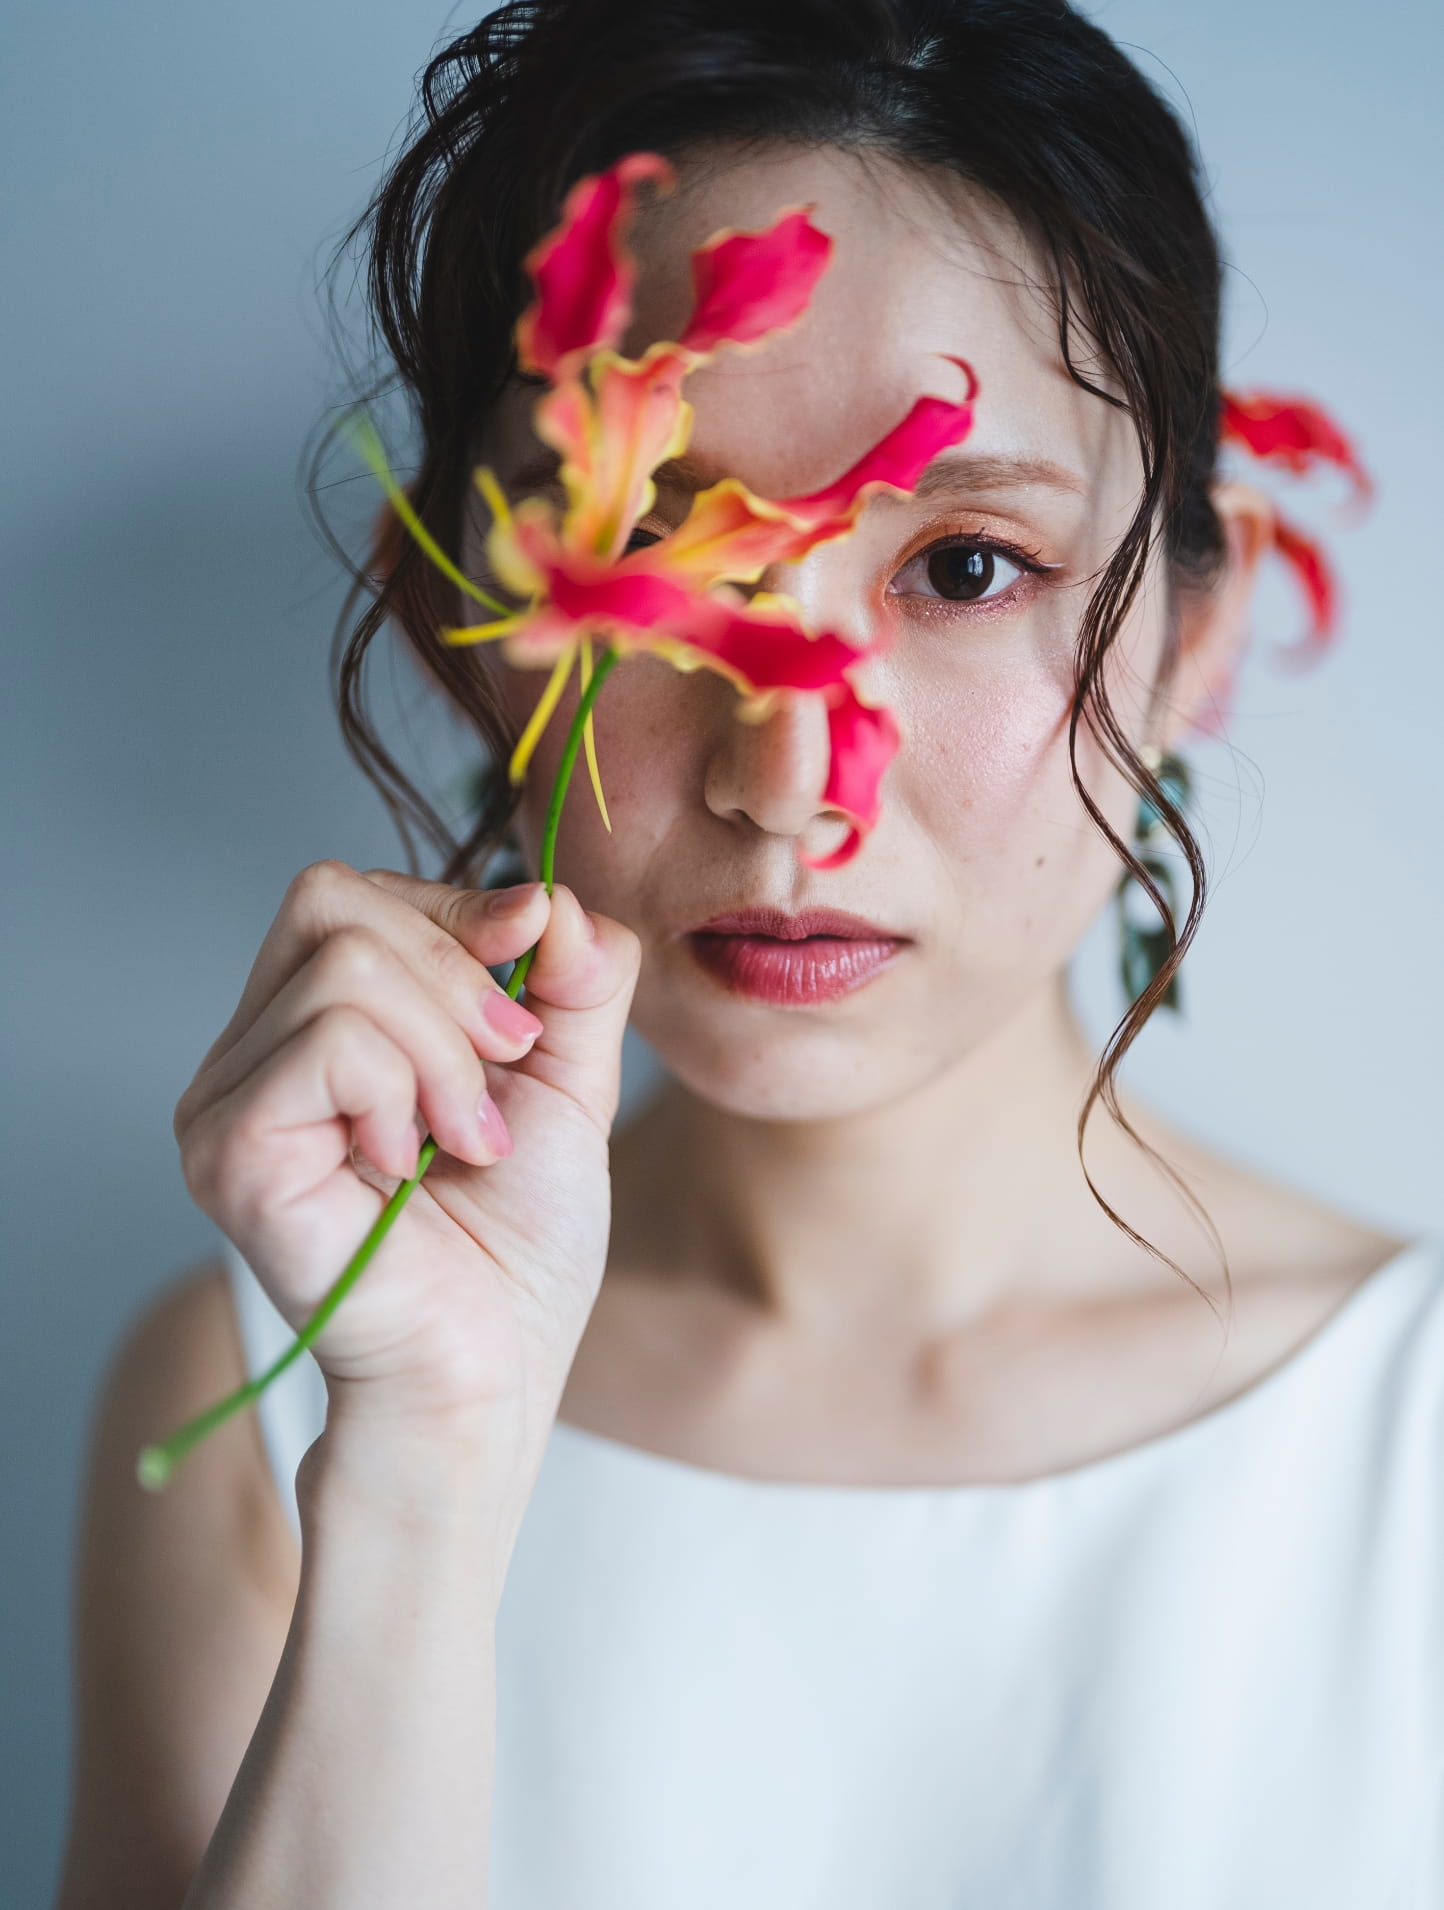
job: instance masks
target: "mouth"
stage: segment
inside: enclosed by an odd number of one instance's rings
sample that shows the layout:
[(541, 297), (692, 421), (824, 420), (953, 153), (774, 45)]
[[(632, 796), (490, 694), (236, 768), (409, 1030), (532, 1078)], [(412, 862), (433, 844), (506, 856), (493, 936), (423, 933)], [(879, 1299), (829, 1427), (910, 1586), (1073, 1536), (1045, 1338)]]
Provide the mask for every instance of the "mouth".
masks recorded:
[(883, 971), (910, 940), (853, 914), (829, 909), (811, 909), (793, 915), (765, 906), (718, 915), (683, 937), (699, 966), (731, 993), (768, 1005), (807, 1007), (835, 1001), (856, 991)]

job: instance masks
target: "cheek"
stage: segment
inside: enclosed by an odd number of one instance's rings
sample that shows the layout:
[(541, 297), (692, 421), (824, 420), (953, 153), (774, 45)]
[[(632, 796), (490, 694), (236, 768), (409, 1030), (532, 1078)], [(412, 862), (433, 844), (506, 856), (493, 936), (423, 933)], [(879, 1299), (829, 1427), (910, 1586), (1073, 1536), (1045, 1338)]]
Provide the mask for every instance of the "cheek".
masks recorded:
[[(1068, 739), (1074, 692), (1071, 646), (1061, 643), (1014, 657), (1007, 667), (912, 670), (888, 687), (908, 739), (894, 768), (891, 794), (899, 825), (919, 836), (938, 875), (940, 912), (951, 917), (945, 937), (961, 963), (1021, 973), (1063, 959), (1111, 892), (1122, 865), (1086, 809), (1073, 784)], [(1080, 777), (1107, 820), (1125, 841), (1130, 837), (1136, 800), (1128, 784), (1107, 762), (1086, 723), (1080, 720), (1075, 744)]]
[[(684, 676), (668, 664), (642, 655), (627, 658), (609, 679), (594, 711), (597, 764), (612, 826), (609, 834), (597, 812), (584, 757), (577, 758), (558, 842), (558, 874), (581, 887), (601, 908), (632, 887), (660, 844), (674, 832), (682, 812), (695, 805), (700, 784), (701, 706), (710, 690), (732, 696), (721, 680)], [(534, 857), (539, 847), (550, 797), (576, 699), (575, 685), (563, 698), (532, 758), (518, 812), (523, 842)], [(506, 707), (520, 726), (536, 703), (545, 675), (502, 666), (498, 673)]]
[(895, 788), (907, 808), (947, 855), (951, 844), (972, 860), (1017, 841), (1020, 833), (1059, 813), (1059, 766), (1066, 784), (1066, 738), (1071, 702), (1071, 670), (1053, 668), (1037, 654), (1004, 669), (938, 668), (936, 655), (918, 659), (929, 666), (901, 672), (888, 691), (904, 727), (905, 743), (895, 768)]

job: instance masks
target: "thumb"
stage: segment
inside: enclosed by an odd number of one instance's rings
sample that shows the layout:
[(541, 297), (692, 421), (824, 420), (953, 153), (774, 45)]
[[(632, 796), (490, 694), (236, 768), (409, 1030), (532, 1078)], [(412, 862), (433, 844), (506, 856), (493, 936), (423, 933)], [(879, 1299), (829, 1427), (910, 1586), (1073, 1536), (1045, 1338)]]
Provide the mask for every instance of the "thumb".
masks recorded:
[(542, 1020), (543, 1031), (526, 1057), (510, 1071), (539, 1080), (570, 1097), (606, 1132), (615, 1114), (619, 1095), (621, 1042), (639, 969), (640, 944), (634, 932), (608, 917), (586, 911), (569, 888), (559, 884), (554, 889), (549, 917), (526, 976), (524, 999), (527, 1007)]

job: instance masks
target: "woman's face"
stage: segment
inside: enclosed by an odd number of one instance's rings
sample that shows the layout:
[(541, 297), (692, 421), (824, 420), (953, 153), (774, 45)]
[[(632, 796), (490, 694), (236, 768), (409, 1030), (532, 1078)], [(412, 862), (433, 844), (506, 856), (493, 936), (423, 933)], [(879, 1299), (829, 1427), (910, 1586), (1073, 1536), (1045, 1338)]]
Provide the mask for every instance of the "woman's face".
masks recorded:
[[(607, 834), (583, 780), (571, 793), (559, 841), (558, 873), (587, 904), (633, 927), (644, 948), (633, 1022), (678, 1077), (710, 1102), (756, 1117), (809, 1120), (881, 1106), (955, 1066), (1051, 985), (1116, 883), (1120, 867), (1072, 788), (1067, 747), (1075, 637), (1091, 588), (1135, 511), (1142, 469), (1130, 419), (1068, 378), (1040, 275), (1010, 224), (960, 187), (934, 185), (894, 165), (814, 148), (682, 168), (680, 190), (640, 214), (631, 238), (642, 269), (628, 352), (679, 334), (690, 306), (689, 252), (720, 227), (763, 228), (785, 207), (807, 202), (836, 249), (801, 322), (754, 349), (723, 351), (685, 383), (695, 416), (688, 456), (700, 484), (731, 474), (765, 497), (807, 493), (844, 471), (924, 393), (960, 400), (963, 379), (942, 353), (967, 358), (981, 382), (973, 432), (933, 464), (913, 496), (873, 493), (853, 533), (765, 573), (760, 585), (793, 595), (812, 626), (887, 647), (858, 677), (864, 694), (896, 712), (904, 741), (883, 782), (882, 818), (852, 862), (825, 873), (799, 862), (837, 847), (847, 825), (821, 802), (829, 743), (820, 699), (790, 696), (762, 723), (738, 720), (739, 697), (722, 678), (633, 657), (616, 668), (596, 706), (597, 748), (614, 831)], [(1133, 741), (1171, 742), (1171, 729), (1145, 732), (1145, 710), (1163, 650), (1168, 604), (1153, 572), (1111, 654), (1107, 688)], [(874, 926), (873, 945), (780, 947), (763, 933), (697, 936), (702, 925), (755, 908), (793, 917), (813, 908), (845, 911)], [(528, 426), (534, 391), (517, 388), (500, 403), (480, 451), (506, 483), (542, 452)], [(1137, 797), (1079, 726), (1079, 771), (1113, 828), (1130, 839)], [(564, 705), (530, 768), (519, 825), (533, 864), (567, 717)], [(477, 651), (520, 726), (545, 678)], [(656, 510), (638, 528), (660, 536), (685, 516), (691, 492), (660, 482)], [(471, 568), (480, 575), (479, 523), (468, 531)]]

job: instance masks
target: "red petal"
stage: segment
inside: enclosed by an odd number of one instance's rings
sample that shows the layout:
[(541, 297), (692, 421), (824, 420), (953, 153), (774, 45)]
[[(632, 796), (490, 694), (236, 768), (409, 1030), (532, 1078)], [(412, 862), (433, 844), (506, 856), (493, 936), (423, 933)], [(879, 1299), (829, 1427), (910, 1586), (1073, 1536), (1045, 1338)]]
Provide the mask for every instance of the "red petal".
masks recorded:
[(830, 237), (811, 224), (806, 206), (781, 215), (770, 228), (760, 232), (719, 232), (691, 254), (695, 297), (693, 314), (679, 344), (696, 354), (709, 354), (722, 343), (747, 344), (796, 321), (805, 309), (833, 250)]
[(579, 625), (618, 624), (638, 631), (664, 627), (670, 633), (685, 625), (695, 613), (695, 595), (682, 585), (652, 570), (625, 571), (613, 565), (598, 568), (593, 574), (557, 564), (551, 572), (547, 596), (554, 609)]
[(1275, 462), (1294, 475), (1305, 475), (1318, 463), (1332, 464), (1349, 475), (1360, 503), (1372, 498), (1373, 485), (1349, 440), (1331, 417), (1308, 399), (1288, 398), (1262, 391), (1245, 395), (1224, 391), (1220, 436), (1243, 445), (1254, 457)]
[(1326, 648), (1335, 631), (1337, 619), (1337, 587), (1333, 573), (1319, 545), (1294, 525), (1276, 515), (1273, 534), (1274, 547), (1291, 568), (1307, 599), (1311, 614), (1310, 628), (1303, 640), (1281, 653), (1299, 662), (1312, 661)]
[(900, 734), (890, 711), (863, 703), (849, 682), (841, 698), (831, 704), (828, 712), (831, 758), (822, 800), (848, 816), (853, 826), (839, 848), (823, 858), (799, 857), (808, 866), (819, 869), (833, 869), (850, 860), (860, 847), (865, 833), (875, 826), (880, 810), (880, 783), (883, 775), (899, 746)]
[(660, 344), (635, 361), (604, 354), (591, 368), (595, 416), (595, 461), (588, 475), (589, 500), (577, 516), (573, 534), (601, 556), (616, 557), (623, 551), (637, 519), (653, 507), (656, 489), (650, 475), (659, 463), (685, 449), (691, 415), (679, 389), (687, 367), (682, 353)]
[(883, 483), (910, 492), (928, 463), (943, 449), (965, 438), (973, 424), (972, 402), (978, 389), (975, 375), (965, 360), (948, 356), (970, 380), (967, 398), (960, 406), (929, 395), (918, 399), (903, 420), (867, 451), (847, 472), (816, 493), (777, 501), (775, 507), (815, 527), (829, 525), (824, 535), (836, 535), (853, 521), (858, 495), (865, 485)]
[(518, 518), (517, 540), (544, 580), (537, 610), (508, 640), (508, 654), (519, 660), (526, 652), (539, 650), (538, 635), (554, 652), (559, 630), (568, 625), (574, 637), (589, 631), (611, 632), (626, 650), (652, 650), (685, 668), (709, 667), (728, 677), (746, 695), (784, 688), (831, 694), (847, 691), (845, 672), (871, 653), (829, 632), (811, 635), (790, 610), (741, 606), (718, 595), (701, 592), (672, 576), (653, 554), (657, 546), (612, 564), (558, 545), (548, 525)]
[(835, 482), (812, 494), (780, 500), (759, 499), (735, 479), (725, 479), (697, 496), (683, 524), (656, 548), (679, 573), (705, 583), (727, 578), (756, 581), (767, 564), (797, 560), (816, 544), (849, 532), (865, 501), (863, 493), (868, 485), (886, 484), (906, 492), (912, 489), (925, 467), (940, 450), (963, 439), (971, 428), (976, 381), (965, 361), (953, 359), (969, 377), (969, 398), (960, 406), (929, 396), (918, 399), (906, 417)]
[(538, 294), (516, 324), (516, 343), (521, 366), (555, 379), (573, 370), (582, 357), (601, 346), (618, 342), (630, 313), (635, 264), (622, 242), (622, 229), (633, 209), (634, 187), (646, 178), (669, 188), (675, 177), (670, 163), (659, 154), (635, 151), (606, 171), (577, 180), (566, 196), (561, 223), (534, 246), (523, 261)]
[(867, 652), (826, 631), (811, 637), (795, 620), (781, 611), (769, 614), (732, 606), (716, 598), (696, 599), (689, 621), (679, 633), (700, 662), (725, 673), (746, 693), (762, 693), (781, 688), (829, 693), (848, 690), (844, 672), (861, 661)]
[(676, 573), (703, 585), (724, 579), (757, 582), (765, 566), (809, 547), (810, 533), (777, 513), (777, 507), (752, 493), (736, 479), (725, 478), (695, 496), (685, 520), (656, 547)]

